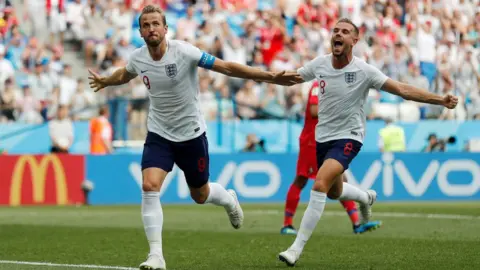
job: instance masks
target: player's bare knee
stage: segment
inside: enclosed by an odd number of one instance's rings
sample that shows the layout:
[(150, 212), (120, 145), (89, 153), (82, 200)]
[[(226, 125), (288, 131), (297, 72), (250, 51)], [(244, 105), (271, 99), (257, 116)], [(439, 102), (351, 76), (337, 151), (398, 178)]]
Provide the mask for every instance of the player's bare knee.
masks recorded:
[(142, 190), (147, 192), (152, 191), (160, 191), (160, 181), (155, 181), (152, 179), (151, 179), (145, 178), (142, 185)]
[(316, 179), (315, 183), (314, 184), (312, 189), (315, 191), (324, 193), (328, 193), (330, 188), (330, 187), (326, 181), (322, 181), (322, 179)]
[(151, 167), (153, 168), (148, 168), (143, 170), (143, 177), (142, 190), (147, 192), (152, 191), (156, 191), (156, 192), (160, 191), (163, 182), (168, 172), (158, 168), (155, 168)]

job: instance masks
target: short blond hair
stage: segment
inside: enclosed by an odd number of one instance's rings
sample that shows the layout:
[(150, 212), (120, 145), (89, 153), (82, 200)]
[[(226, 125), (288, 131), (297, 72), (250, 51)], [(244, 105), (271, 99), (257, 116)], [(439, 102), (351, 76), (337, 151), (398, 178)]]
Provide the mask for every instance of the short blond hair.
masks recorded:
[(152, 5), (148, 5), (143, 8), (143, 9), (140, 16), (139, 17), (139, 24), (141, 28), (141, 19), (144, 14), (155, 13), (159, 13), (162, 17), (162, 21), (165, 26), (167, 25), (166, 22), (166, 18), (164, 13), (162, 9), (159, 7)]

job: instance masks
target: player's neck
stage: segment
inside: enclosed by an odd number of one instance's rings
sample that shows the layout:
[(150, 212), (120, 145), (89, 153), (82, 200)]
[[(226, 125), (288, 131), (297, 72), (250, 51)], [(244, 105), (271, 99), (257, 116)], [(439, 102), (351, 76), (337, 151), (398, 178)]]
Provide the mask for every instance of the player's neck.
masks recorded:
[(149, 53), (151, 57), (154, 61), (158, 61), (162, 59), (162, 58), (165, 54), (167, 50), (167, 42), (165, 38), (164, 38), (162, 42), (157, 46), (155, 47), (147, 46)]
[(353, 58), (353, 54), (352, 53), (348, 53), (350, 54), (347, 54), (339, 56), (333, 56), (332, 59), (332, 65), (334, 69), (342, 69), (351, 63), (351, 62)]

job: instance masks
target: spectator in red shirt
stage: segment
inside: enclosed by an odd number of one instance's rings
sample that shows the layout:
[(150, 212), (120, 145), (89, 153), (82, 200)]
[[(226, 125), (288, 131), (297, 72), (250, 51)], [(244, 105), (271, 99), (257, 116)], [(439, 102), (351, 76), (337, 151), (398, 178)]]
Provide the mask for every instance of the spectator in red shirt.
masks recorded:
[(14, 11), (12, 7), (5, 7), (3, 11), (4, 15), (3, 18), (4, 24), (0, 29), (0, 34), (1, 32), (2, 36), (6, 36), (5, 35), (11, 27), (15, 25), (18, 26), (18, 22), (16, 17), (14, 13)]
[(266, 66), (270, 66), (271, 63), (277, 53), (283, 50), (284, 39), (286, 36), (286, 30), (280, 17), (279, 19), (275, 14), (271, 13), (266, 13), (266, 26), (260, 29), (260, 38), (262, 46), (261, 50), (263, 55), (264, 62)]
[(318, 12), (316, 7), (313, 5), (311, 0), (306, 0), (304, 4), (303, 2), (299, 7), (297, 14), (297, 23), (303, 27), (307, 27), (312, 23), (319, 20)]

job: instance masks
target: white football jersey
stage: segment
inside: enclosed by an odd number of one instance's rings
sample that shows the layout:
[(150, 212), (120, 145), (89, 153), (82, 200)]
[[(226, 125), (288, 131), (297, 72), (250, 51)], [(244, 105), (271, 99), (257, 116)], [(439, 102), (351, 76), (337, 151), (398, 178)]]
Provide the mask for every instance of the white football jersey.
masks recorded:
[(365, 134), (365, 125), (366, 119), (364, 108), (368, 93), (370, 88), (380, 89), (388, 77), (375, 67), (356, 57), (343, 69), (334, 69), (332, 65), (332, 54), (317, 57), (298, 70), (298, 72), (306, 82), (317, 78), (319, 83), (318, 94), (318, 122), (316, 126), (316, 142), (325, 142), (340, 139), (352, 139), (363, 143), (363, 139)]
[(206, 131), (206, 124), (200, 109), (197, 69), (202, 53), (198, 48), (186, 42), (177, 40), (167, 40), (167, 49), (162, 59), (158, 61), (154, 61), (151, 57), (146, 46), (136, 49), (131, 55), (126, 68), (128, 72), (141, 76), (143, 82), (147, 88), (150, 102), (147, 124), (148, 131), (153, 132), (169, 140), (176, 142), (186, 141), (197, 137)]

